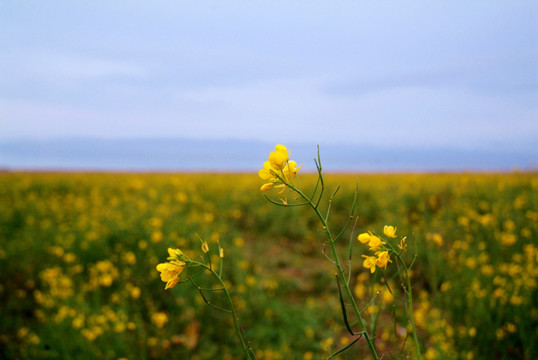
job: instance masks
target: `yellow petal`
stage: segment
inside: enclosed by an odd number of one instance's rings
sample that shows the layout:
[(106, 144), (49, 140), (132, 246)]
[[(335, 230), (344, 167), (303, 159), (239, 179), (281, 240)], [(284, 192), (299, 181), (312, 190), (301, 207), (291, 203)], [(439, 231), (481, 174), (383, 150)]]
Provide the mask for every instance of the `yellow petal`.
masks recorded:
[(159, 272), (162, 272), (166, 270), (166, 267), (167, 263), (161, 263), (157, 265), (156, 268)]
[(268, 179), (272, 177), (274, 177), (273, 176), (269, 170), (265, 168), (259, 170), (258, 174), (260, 178), (266, 180), (264, 179)]
[(287, 147), (281, 144), (279, 144), (275, 146), (275, 151), (280, 152), (285, 152), (287, 155), (288, 151), (287, 148), (285, 148)]
[(358, 240), (362, 243), (365, 244), (369, 242), (370, 238), (370, 234), (368, 233), (362, 233), (358, 236)]
[(177, 276), (176, 278), (169, 281), (167, 283), (165, 287), (165, 291), (166, 290), (170, 288), (172, 288), (179, 282), (179, 278)]
[(270, 153), (269, 156), (269, 160), (270, 164), (274, 169), (278, 170), (282, 170), (287, 162), (289, 161), (289, 157), (287, 149), (282, 145), (277, 145), (275, 149), (276, 151)]

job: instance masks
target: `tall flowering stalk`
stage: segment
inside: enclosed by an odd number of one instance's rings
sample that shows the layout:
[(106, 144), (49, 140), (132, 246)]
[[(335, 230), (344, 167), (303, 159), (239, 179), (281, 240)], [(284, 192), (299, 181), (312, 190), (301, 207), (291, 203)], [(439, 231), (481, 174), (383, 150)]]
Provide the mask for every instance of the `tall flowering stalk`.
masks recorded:
[(318, 155), (315, 161), (318, 174), (318, 179), (315, 188), (310, 196), (304, 193), (296, 177), (297, 172), (300, 168), (296, 168), (296, 162), (290, 161), (288, 149), (282, 145), (277, 145), (274, 152), (270, 153), (268, 161), (264, 163), (264, 168), (259, 171), (259, 176), (263, 179), (269, 179), (268, 183), (262, 185), (261, 190), (266, 191), (272, 188), (277, 187), (282, 190), (289, 189), (298, 194), (303, 201), (299, 203), (290, 204), (284, 199), (278, 202), (265, 195), (268, 200), (275, 205), (284, 206), (308, 206), (313, 210), (321, 223), (323, 231), (326, 234), (332, 257), (331, 261), (335, 266), (337, 270), (337, 280), (340, 288), (341, 283), (344, 290), (344, 294), (350, 302), (361, 329), (359, 332), (354, 332), (349, 325), (344, 305), (342, 308), (344, 312), (344, 318), (348, 329), (352, 336), (357, 337), (345, 347), (332, 355), (331, 357), (347, 349), (362, 337), (364, 337), (371, 353), (375, 360), (379, 359), (373, 342), (351, 290), (350, 285), (350, 273), (346, 275), (342, 266), (335, 244), (350, 224), (352, 220), (356, 199), (356, 193), (354, 199), (350, 218), (344, 228), (338, 235), (334, 235), (328, 223), (332, 201), (336, 191), (330, 197), (328, 208), (323, 215), (320, 209), (320, 203), (324, 193), (325, 187), (320, 156), (318, 147)]
[[(308, 206), (313, 210), (320, 222), (324, 233), (326, 234), (331, 256), (326, 257), (336, 266), (336, 276), (343, 318), (346, 328), (355, 339), (339, 350), (329, 356), (331, 358), (343, 352), (349, 348), (363, 337), (374, 359), (379, 359), (372, 336), (369, 332), (350, 287), (352, 250), (352, 236), (349, 243), (348, 273), (346, 274), (336, 248), (336, 243), (352, 222), (357, 198), (357, 192), (355, 192), (349, 219), (341, 231), (335, 235), (328, 224), (332, 203), (338, 189), (330, 196), (327, 208), (323, 214), (320, 208), (321, 200), (324, 194), (325, 188), (319, 149), (315, 160), (318, 176), (317, 182), (311, 194), (307, 195), (302, 189), (299, 181), (296, 175), (302, 166), (297, 167), (297, 162), (290, 160), (289, 150), (283, 145), (278, 144), (269, 155), (268, 159), (258, 173), (261, 179), (268, 181), (261, 186), (260, 190), (266, 192), (272, 189), (278, 189), (280, 194), (287, 190), (299, 195), (300, 202), (289, 204), (286, 197), (276, 201), (264, 194), (268, 201), (276, 205), (285, 207), (296, 206)], [(378, 269), (386, 269), (389, 263), (392, 263), (391, 255), (395, 255), (403, 269), (408, 284), (404, 288), (408, 296), (406, 311), (411, 324), (416, 348), (417, 358), (420, 358), (420, 348), (413, 319), (411, 286), (407, 268), (401, 257), (401, 253), (405, 248), (405, 238), (398, 244), (399, 252), (388, 242), (382, 241), (381, 238), (371, 233), (364, 233), (357, 236), (360, 242), (368, 245), (373, 255), (364, 255), (363, 265), (373, 273)], [(350, 303), (360, 328), (360, 331), (354, 331), (348, 318), (345, 304), (346, 300)], [(384, 234), (391, 239), (396, 238), (396, 228), (387, 225), (384, 230)]]
[[(350, 287), (353, 239), (353, 230), (349, 242), (349, 255), (346, 266), (347, 274), (337, 251), (336, 244), (353, 221), (357, 197), (356, 190), (348, 221), (338, 233), (334, 233), (329, 225), (329, 219), (332, 203), (338, 189), (330, 196), (326, 210), (322, 212), (320, 205), (325, 189), (319, 149), (315, 160), (318, 176), (317, 182), (310, 195), (305, 194), (296, 175), (302, 167), (290, 158), (288, 149), (283, 145), (277, 145), (257, 174), (266, 182), (260, 187), (268, 201), (276, 205), (285, 207), (298, 206), (306, 206), (311, 208), (317, 216), (326, 235), (330, 251), (328, 256), (324, 245), (323, 254), (336, 266), (336, 278), (343, 319), (346, 328), (354, 340), (328, 357), (332, 358), (348, 349), (363, 337), (374, 360), (379, 360), (374, 341), (375, 323), (370, 333), (361, 314), (374, 302), (375, 296), (365, 308), (360, 311)], [(219, 264), (217, 272), (211, 263), (210, 248), (207, 242), (200, 239), (202, 252), (201, 261), (192, 260), (179, 249), (168, 249), (169, 256), (166, 262), (157, 265), (156, 269), (160, 272), (161, 280), (166, 283), (165, 289), (174, 288), (179, 282), (189, 282), (196, 287), (203, 299), (208, 305), (231, 315), (237, 335), (246, 359), (255, 359), (255, 354), (244, 338), (239, 325), (230, 294), (222, 278), (222, 265), (225, 251), (218, 245)], [(421, 359), (420, 346), (416, 332), (413, 313), (413, 299), (409, 271), (412, 266), (407, 266), (401, 256), (407, 247), (405, 237), (401, 238), (398, 244), (393, 243), (397, 237), (395, 226), (385, 226), (383, 230), (384, 238), (371, 232), (358, 234), (357, 240), (368, 247), (370, 255), (363, 255), (363, 266), (373, 274), (379, 270), (384, 271), (391, 264), (395, 264), (403, 288), (407, 296), (405, 311), (412, 330), (417, 359)], [(218, 282), (219, 288), (205, 288), (199, 285), (188, 271), (194, 268), (200, 268)], [(278, 190), (279, 196), (286, 191), (298, 194), (298, 202), (289, 203), (285, 195), (277, 201), (268, 196), (266, 192), (272, 190)], [(207, 292), (224, 292), (228, 306), (222, 307), (213, 304), (207, 296)], [(360, 329), (356, 332), (348, 318), (346, 303), (350, 304)]]

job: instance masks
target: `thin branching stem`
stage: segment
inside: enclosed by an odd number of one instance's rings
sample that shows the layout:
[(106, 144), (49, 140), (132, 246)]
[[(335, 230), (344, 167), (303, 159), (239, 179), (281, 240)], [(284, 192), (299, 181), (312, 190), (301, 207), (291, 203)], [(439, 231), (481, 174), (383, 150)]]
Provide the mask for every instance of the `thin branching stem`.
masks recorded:
[[(330, 197), (328, 203), (328, 205), (325, 218), (325, 222), (328, 222), (328, 220), (330, 213), (331, 208), (333, 203), (333, 200), (335, 196), (339, 189), (339, 187), (337, 187), (337, 188), (334, 192)], [(335, 240), (336, 242), (336, 239)]]
[(421, 360), (421, 354), (420, 345), (417, 333), (414, 319), (413, 300), (413, 296), (412, 292), (411, 281), (408, 269), (403, 260), (399, 255), (397, 258), (401, 263), (403, 267), (407, 284), (407, 293), (408, 301), (407, 299), (408, 316), (412, 329), (413, 335), (413, 339), (415, 344), (416, 350), (416, 355), (418, 360)]
[[(337, 269), (337, 274), (343, 284), (346, 296), (350, 299), (352, 307), (362, 330), (364, 332), (364, 336), (370, 351), (375, 360), (379, 360), (374, 344), (368, 333), (364, 320), (363, 320), (352, 292), (348, 283), (340, 262), (333, 237), (327, 222), (327, 220), (321, 213), (318, 207), (319, 201), (315, 204), (313, 203), (312, 199), (308, 198), (301, 190), (294, 187), (293, 184), (286, 183), (291, 189), (299, 194), (311, 207), (320, 221), (327, 236), (333, 258), (334, 263)], [(316, 162), (320, 179), (321, 177), (321, 166), (319, 160), (319, 147), (318, 149), (318, 162)], [(324, 186), (322, 185), (322, 191)]]
[(232, 315), (233, 320), (235, 329), (243, 350), (248, 360), (252, 360), (255, 359), (251, 349), (247, 346), (238, 323), (237, 316), (234, 309), (233, 304), (230, 293), (225, 284), (222, 278), (209, 266), (205, 264), (194, 261), (191, 262), (195, 265), (203, 267), (211, 273), (217, 280), (222, 287), (228, 303), (229, 309), (224, 309), (216, 306), (212, 304), (207, 300), (198, 286), (196, 285), (192, 279), (191, 280), (199, 290), (205, 302), (209, 305), (223, 311), (228, 312)]
[[(353, 227), (351, 231), (349, 242), (348, 257), (348, 278), (347, 282), (349, 286), (349, 284), (351, 279), (352, 267), (351, 269), (352, 260), (352, 256), (353, 240), (355, 232), (356, 227), (358, 222), (358, 217), (356, 217)], [(349, 225), (349, 221), (353, 218), (353, 215), (351, 215), (349, 220), (348, 223)], [(346, 227), (347, 229), (347, 224)]]
[[(414, 319), (413, 298), (411, 282), (409, 271), (410, 267), (413, 265), (415, 260), (417, 256), (415, 252), (414, 258), (410, 266), (408, 267), (399, 253), (397, 253), (392, 245), (388, 244), (392, 251), (395, 255), (396, 259), (396, 264), (398, 269), (398, 273), (401, 280), (403, 289), (407, 296), (406, 307), (406, 313), (409, 322), (412, 328), (413, 335), (413, 339), (415, 344), (416, 352), (416, 359), (421, 360), (421, 355), (420, 344), (419, 342)], [(402, 277), (402, 268), (404, 273), (405, 281)]]
[(379, 294), (379, 293), (378, 291), (375, 295), (370, 301), (360, 312), (361, 314), (367, 310), (373, 303), (378, 296)]

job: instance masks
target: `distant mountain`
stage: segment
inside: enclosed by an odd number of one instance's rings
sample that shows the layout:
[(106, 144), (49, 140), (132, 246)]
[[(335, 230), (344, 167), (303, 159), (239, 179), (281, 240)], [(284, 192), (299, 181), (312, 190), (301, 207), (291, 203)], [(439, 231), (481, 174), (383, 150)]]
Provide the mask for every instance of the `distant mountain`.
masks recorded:
[[(0, 168), (7, 170), (78, 170), (129, 171), (217, 171), (222, 172), (255, 171), (260, 168), (275, 144), (255, 141), (233, 140), (155, 139), (115, 139), (66, 138), (47, 140), (0, 140)], [(529, 150), (472, 150), (441, 148), (425, 148), (385, 147), (361, 145), (321, 145), (321, 155), (324, 169), (330, 171), (477, 171), (537, 170), (538, 164), (538, 152), (536, 148)], [(305, 170), (315, 171), (314, 159), (317, 153), (316, 144), (296, 143), (287, 143), (293, 159), (305, 166)]]

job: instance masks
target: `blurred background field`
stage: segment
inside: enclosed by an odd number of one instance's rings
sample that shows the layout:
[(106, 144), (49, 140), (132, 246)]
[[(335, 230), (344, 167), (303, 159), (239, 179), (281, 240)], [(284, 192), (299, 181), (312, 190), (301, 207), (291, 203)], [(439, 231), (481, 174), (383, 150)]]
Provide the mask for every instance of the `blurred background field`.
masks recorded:
[[(276, 207), (266, 201), (258, 189), (262, 182), (253, 174), (1, 173), (0, 179), (0, 359), (242, 359), (230, 317), (207, 306), (189, 282), (165, 291), (155, 266), (166, 259), (168, 247), (179, 248), (193, 258), (200, 257), (200, 243), (196, 234), (215, 248), (218, 240), (225, 250), (223, 277), (229, 282), (241, 325), (259, 359), (321, 359), (350, 340), (342, 323), (332, 266), (322, 254), (324, 236), (309, 209)], [(354, 190), (358, 185), (357, 232), (381, 231), (385, 224), (397, 226), (399, 235), (408, 235), (408, 260), (418, 254), (412, 275), (417, 326), (426, 359), (532, 359), (537, 357), (538, 299), (538, 228), (537, 173), (525, 172), (489, 174), (327, 174), (328, 193), (340, 186), (332, 211), (332, 225), (336, 230), (347, 221)], [(380, 308), (375, 341), (380, 353), (389, 359), (396, 357), (405, 340), (406, 328), (390, 319), (398, 310), (398, 297), (373, 282), (374, 276), (362, 267), (360, 244), (355, 240), (352, 285), (361, 306), (366, 306), (378, 290), (381, 294), (367, 310), (373, 317)], [(345, 359), (367, 358), (367, 348), (362, 340), (340, 358)], [(314, 175), (302, 175), (301, 181), (305, 189), (313, 186)], [(350, 231), (341, 240), (342, 253), (346, 253)]]

